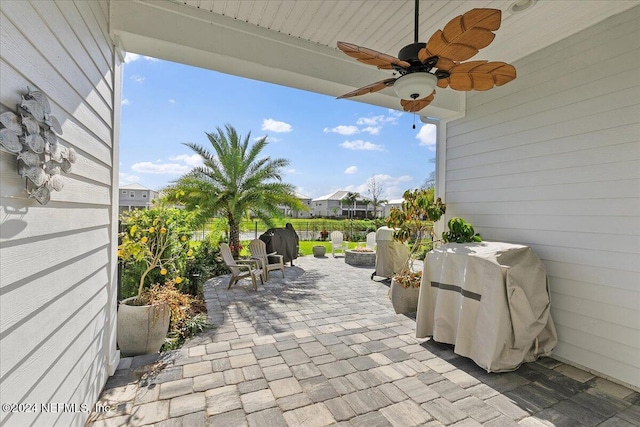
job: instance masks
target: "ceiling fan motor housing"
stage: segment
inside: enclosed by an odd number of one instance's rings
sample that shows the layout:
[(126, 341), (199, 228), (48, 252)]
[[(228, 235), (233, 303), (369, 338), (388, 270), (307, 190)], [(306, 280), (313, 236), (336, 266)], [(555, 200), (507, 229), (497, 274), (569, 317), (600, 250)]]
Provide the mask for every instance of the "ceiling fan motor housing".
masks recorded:
[(425, 44), (427, 43), (419, 42), (417, 43), (413, 43), (406, 46), (401, 49), (398, 55), (398, 59), (411, 63), (412, 65), (415, 63), (422, 63), (418, 57), (418, 52), (427, 45)]

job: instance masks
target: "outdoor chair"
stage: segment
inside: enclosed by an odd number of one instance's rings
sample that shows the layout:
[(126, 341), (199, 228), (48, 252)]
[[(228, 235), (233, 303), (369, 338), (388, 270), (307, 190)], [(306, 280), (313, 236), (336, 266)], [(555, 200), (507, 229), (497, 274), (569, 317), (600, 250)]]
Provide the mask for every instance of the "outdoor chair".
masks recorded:
[(348, 242), (344, 242), (343, 237), (343, 233), (339, 231), (334, 231), (330, 234), (331, 244), (331, 251), (334, 258), (335, 256), (335, 251), (343, 251), (343, 254), (348, 248)]
[(229, 282), (228, 289), (239, 280), (246, 277), (251, 277), (254, 290), (257, 290), (257, 278), (260, 278), (261, 283), (264, 284), (262, 273), (262, 269), (260, 268), (259, 261), (255, 260), (235, 260), (231, 252), (229, 245), (225, 243), (220, 243), (220, 251), (223, 259), (228, 268), (231, 270), (231, 277)]
[(375, 250), (376, 244), (376, 232), (371, 232), (366, 235), (366, 247), (372, 250)]
[(275, 253), (267, 253), (266, 243), (259, 239), (254, 239), (248, 244), (252, 259), (257, 259), (262, 270), (263, 279), (268, 281), (268, 272), (274, 270), (280, 270), (284, 279), (285, 275), (284, 262), (284, 257)]

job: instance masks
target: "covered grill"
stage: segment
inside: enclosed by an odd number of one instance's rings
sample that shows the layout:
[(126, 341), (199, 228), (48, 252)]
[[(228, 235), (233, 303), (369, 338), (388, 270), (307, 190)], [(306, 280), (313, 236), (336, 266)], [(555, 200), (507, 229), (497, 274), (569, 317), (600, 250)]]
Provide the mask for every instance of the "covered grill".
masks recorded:
[(266, 243), (267, 253), (276, 253), (283, 256), (283, 262), (290, 262), (291, 267), (293, 264), (293, 260), (297, 258), (299, 237), (291, 224), (287, 222), (285, 228), (273, 228), (269, 229), (258, 238)]
[(370, 279), (376, 276), (391, 278), (395, 273), (400, 271), (407, 260), (409, 255), (408, 249), (406, 245), (400, 242), (393, 240), (393, 229), (388, 227), (380, 227), (376, 232), (376, 243), (377, 247), (376, 254), (376, 268)]

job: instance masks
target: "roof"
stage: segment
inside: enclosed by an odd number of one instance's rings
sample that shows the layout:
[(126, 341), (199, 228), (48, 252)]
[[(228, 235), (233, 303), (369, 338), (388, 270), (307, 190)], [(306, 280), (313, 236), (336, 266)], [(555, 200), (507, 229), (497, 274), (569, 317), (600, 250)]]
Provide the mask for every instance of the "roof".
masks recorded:
[[(392, 77), (392, 70), (381, 70), (357, 61), (339, 50), (336, 43), (343, 41), (394, 56), (414, 39), (414, 2), (409, 0), (343, 1), (172, 0), (154, 1), (109, 1), (110, 30), (120, 41), (124, 50), (240, 76), (334, 96), (339, 96), (373, 82)], [(514, 62), (555, 43), (594, 24), (638, 5), (639, 1), (617, 1), (613, 0), (516, 2), (512, 0), (456, 1), (422, 0), (420, 4), (419, 41), (426, 42), (438, 30), (473, 7), (491, 7), (502, 11), (501, 25), (494, 40), (471, 60), (482, 60)], [(435, 100), (419, 112), (421, 116), (450, 120), (464, 116), (465, 91), (438, 88)], [(358, 101), (393, 109), (402, 109), (393, 88), (388, 88), (359, 97)], [(534, 5), (531, 9), (524, 11), (511, 8), (522, 3)], [(167, 22), (182, 31), (166, 31)], [(208, 43), (207, 40), (224, 40), (224, 43)], [(178, 50), (176, 46), (189, 46)]]
[(348, 191), (338, 190), (338, 191), (313, 199), (312, 201), (333, 200), (340, 200), (344, 198), (349, 192)]
[(308, 200), (312, 199), (308, 196), (302, 194), (296, 191), (295, 194), (295, 196), (299, 199), (303, 200), (310, 199)]
[(404, 199), (402, 198), (398, 199), (394, 199), (390, 200), (385, 204), (388, 205), (401, 205), (403, 203)]
[(152, 189), (138, 183), (132, 183), (134, 184), (123, 185), (125, 186), (121, 186), (118, 188), (125, 190), (140, 190), (157, 191)]

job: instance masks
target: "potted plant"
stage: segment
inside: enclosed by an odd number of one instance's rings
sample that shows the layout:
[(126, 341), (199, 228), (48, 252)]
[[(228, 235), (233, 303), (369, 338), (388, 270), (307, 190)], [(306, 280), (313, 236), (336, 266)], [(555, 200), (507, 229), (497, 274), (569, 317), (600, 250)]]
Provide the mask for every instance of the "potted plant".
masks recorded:
[(434, 188), (424, 189), (406, 190), (403, 196), (404, 200), (400, 208), (392, 208), (386, 222), (388, 227), (395, 229), (393, 236), (394, 240), (404, 243), (412, 241), (407, 259), (400, 271), (396, 272), (392, 278), (390, 293), (392, 303), (397, 314), (416, 312), (422, 272), (414, 270), (413, 265), (419, 254), (423, 251), (427, 244), (433, 240), (433, 222), (438, 221), (446, 211), (446, 206), (440, 198), (434, 199)]
[[(165, 341), (171, 318), (171, 312), (176, 310), (165, 297), (170, 294), (159, 292), (155, 287), (151, 293), (147, 288), (147, 279), (151, 274), (165, 279), (174, 274), (177, 260), (185, 255), (190, 258), (193, 254), (188, 248), (188, 239), (185, 233), (181, 231), (177, 221), (171, 221), (171, 212), (165, 208), (136, 212), (124, 218), (127, 230), (120, 233), (120, 244), (118, 248), (118, 257), (123, 261), (132, 261), (141, 268), (136, 295), (120, 302), (117, 320), (117, 341), (123, 357), (158, 352)], [(170, 285), (179, 284), (184, 280), (178, 274), (168, 281)]]

